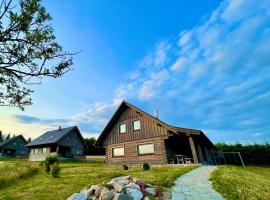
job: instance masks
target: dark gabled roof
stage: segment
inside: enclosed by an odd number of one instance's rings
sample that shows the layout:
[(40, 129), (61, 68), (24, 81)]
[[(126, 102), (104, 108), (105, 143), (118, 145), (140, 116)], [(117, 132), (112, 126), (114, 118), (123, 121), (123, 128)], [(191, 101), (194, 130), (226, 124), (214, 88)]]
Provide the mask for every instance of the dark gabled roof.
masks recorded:
[(169, 125), (168, 124), (149, 114), (131, 104), (125, 101), (122, 101), (118, 108), (115, 112), (110, 120), (101, 133), (99, 137), (96, 142), (96, 144), (101, 144), (104, 139), (105, 139), (108, 132), (108, 131), (113, 124), (114, 122), (126, 107), (129, 107), (157, 121), (157, 123), (158, 123), (164, 126), (170, 131), (175, 134), (183, 132), (192, 134), (199, 135), (203, 132), (200, 130), (185, 128), (178, 127)]
[(43, 145), (50, 144), (56, 144), (59, 142), (66, 136), (74, 130), (76, 130), (84, 145), (86, 147), (85, 141), (84, 140), (77, 126), (73, 126), (71, 127), (63, 128), (51, 131), (49, 131), (45, 132), (45, 133), (34, 140), (26, 145), (27, 147)]
[(0, 143), (0, 148), (1, 148), (8, 144), (16, 139), (20, 137), (25, 141), (25, 145), (27, 142), (23, 136), (21, 135), (20, 135), (10, 138), (9, 139), (4, 141), (5, 142)]

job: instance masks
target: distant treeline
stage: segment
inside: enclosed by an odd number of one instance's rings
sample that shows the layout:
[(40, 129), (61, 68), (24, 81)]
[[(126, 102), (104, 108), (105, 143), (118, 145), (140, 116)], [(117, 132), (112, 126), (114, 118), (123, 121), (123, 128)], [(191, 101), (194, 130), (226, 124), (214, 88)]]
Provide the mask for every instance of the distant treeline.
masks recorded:
[(245, 163), (250, 164), (270, 164), (270, 145), (269, 143), (261, 144), (256, 144), (243, 145), (238, 143), (236, 144), (231, 144), (219, 143), (215, 146), (224, 152), (240, 152)]
[(86, 154), (89, 155), (105, 155), (105, 149), (101, 147), (97, 146), (94, 145), (96, 141), (97, 140), (93, 137), (89, 138), (85, 138), (85, 142), (87, 146), (87, 150)]

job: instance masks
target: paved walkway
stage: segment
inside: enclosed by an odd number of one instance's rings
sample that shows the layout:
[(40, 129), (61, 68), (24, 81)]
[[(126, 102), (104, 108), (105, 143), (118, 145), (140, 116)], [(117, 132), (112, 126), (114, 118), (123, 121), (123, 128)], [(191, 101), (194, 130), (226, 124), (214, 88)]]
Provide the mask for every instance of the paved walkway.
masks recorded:
[(216, 168), (216, 166), (202, 166), (180, 177), (175, 181), (175, 185), (172, 190), (172, 199), (175, 200), (223, 200), (223, 198), (219, 193), (214, 190), (212, 186), (210, 181), (208, 181), (211, 174)]

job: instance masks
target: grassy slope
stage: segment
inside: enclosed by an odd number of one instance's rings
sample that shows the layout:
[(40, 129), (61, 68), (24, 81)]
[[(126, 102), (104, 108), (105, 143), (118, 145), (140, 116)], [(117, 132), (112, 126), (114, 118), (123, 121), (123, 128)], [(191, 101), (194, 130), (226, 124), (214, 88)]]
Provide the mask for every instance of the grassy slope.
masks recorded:
[(44, 200), (65, 199), (73, 193), (79, 191), (85, 186), (95, 184), (101, 184), (115, 177), (129, 174), (133, 176), (144, 180), (161, 188), (164, 188), (172, 186), (175, 179), (179, 176), (195, 168), (195, 166), (179, 167), (155, 167), (149, 171), (144, 171), (140, 168), (136, 167), (131, 167), (128, 171), (124, 171), (119, 167), (109, 167), (102, 163), (61, 163), (62, 170), (60, 173), (60, 178), (55, 179), (46, 174), (42, 169), (35, 176), (22, 179), (11, 185), (4, 188), (0, 189), (0, 199), (4, 199), (8, 200), (15, 199), (19, 199), (28, 200), (26, 199)]
[(264, 166), (258, 167), (260, 166), (251, 166), (246, 168), (234, 166), (219, 166), (217, 170), (212, 174), (211, 179), (213, 183), (215, 189), (219, 192), (227, 199), (232, 200), (237, 199), (260, 200), (258, 199), (265, 200), (270, 200), (270, 167)]

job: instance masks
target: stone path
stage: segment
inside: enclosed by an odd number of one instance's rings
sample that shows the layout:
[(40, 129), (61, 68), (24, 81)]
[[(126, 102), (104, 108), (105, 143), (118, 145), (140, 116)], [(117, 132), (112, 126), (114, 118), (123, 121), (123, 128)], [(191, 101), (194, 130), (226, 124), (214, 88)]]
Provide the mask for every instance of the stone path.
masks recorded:
[(172, 199), (175, 200), (222, 200), (224, 199), (219, 193), (214, 190), (212, 186), (210, 181), (208, 181), (211, 174), (216, 168), (216, 166), (202, 166), (180, 177), (175, 181), (175, 185), (172, 190)]

